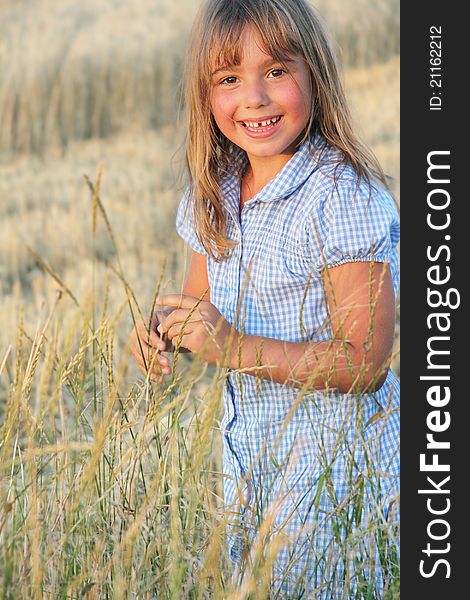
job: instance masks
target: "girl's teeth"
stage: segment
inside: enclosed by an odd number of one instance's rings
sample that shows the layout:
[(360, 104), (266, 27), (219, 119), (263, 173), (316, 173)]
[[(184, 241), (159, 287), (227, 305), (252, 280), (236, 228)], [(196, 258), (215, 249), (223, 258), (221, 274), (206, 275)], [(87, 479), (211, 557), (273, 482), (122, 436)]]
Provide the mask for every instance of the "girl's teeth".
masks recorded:
[(270, 125), (276, 124), (280, 119), (280, 117), (277, 117), (266, 121), (258, 122), (245, 122), (244, 125), (249, 128), (256, 129)]

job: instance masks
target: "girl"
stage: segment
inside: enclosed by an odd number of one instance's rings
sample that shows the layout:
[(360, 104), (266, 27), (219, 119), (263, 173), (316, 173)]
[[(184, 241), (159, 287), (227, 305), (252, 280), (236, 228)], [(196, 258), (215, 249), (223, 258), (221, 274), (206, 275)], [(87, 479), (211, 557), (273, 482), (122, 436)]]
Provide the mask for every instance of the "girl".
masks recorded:
[(320, 20), (305, 0), (206, 0), (195, 23), (186, 70), (186, 107), (188, 118), (187, 163), (191, 182), (177, 213), (177, 230), (193, 251), (182, 295), (159, 297), (157, 304), (173, 307), (173, 311), (149, 332), (142, 322), (133, 334), (133, 354), (146, 374), (145, 352), (159, 351), (149, 375), (156, 380), (171, 371), (162, 335), (210, 363), (227, 369), (223, 400), (224, 503), (232, 519), (228, 528), (229, 551), (241, 577), (260, 565), (272, 569), (271, 592), (286, 597), (380, 597), (393, 581), (397, 566), (396, 509), (398, 482), (398, 380), (388, 368), (392, 349), (398, 274), (397, 249), (399, 227), (397, 212), (378, 162), (355, 136), (333, 53)]

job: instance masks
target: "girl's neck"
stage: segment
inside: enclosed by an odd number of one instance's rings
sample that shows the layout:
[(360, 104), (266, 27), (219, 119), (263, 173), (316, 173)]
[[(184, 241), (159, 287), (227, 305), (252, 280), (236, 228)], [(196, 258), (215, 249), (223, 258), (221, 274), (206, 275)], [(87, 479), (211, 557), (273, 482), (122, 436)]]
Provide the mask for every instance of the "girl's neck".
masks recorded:
[(291, 152), (267, 158), (263, 157), (249, 157), (249, 161), (241, 182), (241, 197), (240, 208), (242, 208), (245, 202), (254, 196), (266, 186), (282, 169), (292, 156)]

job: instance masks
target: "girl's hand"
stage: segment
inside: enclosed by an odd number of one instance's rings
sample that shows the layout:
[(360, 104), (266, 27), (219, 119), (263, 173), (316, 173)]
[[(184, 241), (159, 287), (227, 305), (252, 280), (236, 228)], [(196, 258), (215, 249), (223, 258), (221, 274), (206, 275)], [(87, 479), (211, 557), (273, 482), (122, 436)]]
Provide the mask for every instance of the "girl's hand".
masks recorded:
[(174, 346), (181, 346), (197, 354), (204, 360), (210, 364), (217, 364), (223, 367), (229, 366), (231, 362), (233, 351), (237, 346), (236, 341), (238, 337), (238, 333), (223, 317), (213, 304), (188, 295), (167, 295), (156, 299), (156, 306), (166, 305), (176, 308), (165, 318), (157, 329), (162, 334), (167, 333)]
[(170, 364), (169, 358), (160, 352), (167, 352), (171, 350), (169, 342), (162, 339), (162, 336), (156, 331), (159, 321), (155, 313), (150, 324), (140, 319), (137, 323), (130, 336), (129, 342), (131, 351), (140, 370), (152, 380), (162, 382), (163, 375), (171, 374), (172, 370)]

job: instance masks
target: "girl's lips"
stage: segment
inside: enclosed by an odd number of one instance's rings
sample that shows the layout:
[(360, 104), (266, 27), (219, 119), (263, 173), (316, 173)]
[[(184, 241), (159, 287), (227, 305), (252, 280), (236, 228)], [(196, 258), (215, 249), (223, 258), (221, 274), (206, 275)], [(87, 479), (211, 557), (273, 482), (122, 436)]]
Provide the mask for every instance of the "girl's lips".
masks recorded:
[(262, 138), (269, 137), (274, 134), (279, 127), (283, 117), (282, 115), (257, 121), (239, 121), (240, 125), (243, 130), (249, 137), (257, 139)]

